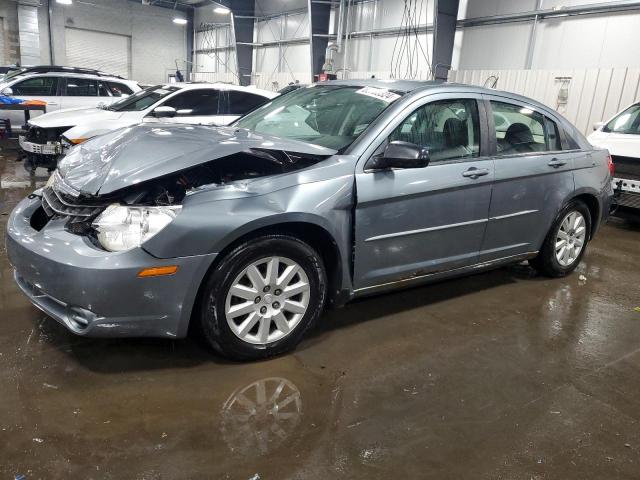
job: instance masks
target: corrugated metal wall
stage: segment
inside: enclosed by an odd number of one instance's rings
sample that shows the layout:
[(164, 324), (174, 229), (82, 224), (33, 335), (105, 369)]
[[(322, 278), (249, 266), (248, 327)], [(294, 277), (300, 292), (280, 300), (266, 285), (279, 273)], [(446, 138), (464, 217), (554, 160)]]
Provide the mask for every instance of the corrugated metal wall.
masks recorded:
[[(560, 112), (586, 134), (592, 131), (593, 124), (607, 119), (626, 106), (640, 100), (640, 68), (602, 68), (598, 69), (550, 70), (470, 70), (450, 71), (449, 81), (483, 86), (491, 75), (498, 77), (496, 88), (528, 96)], [(563, 83), (563, 79), (569, 79), (566, 103), (558, 98)]]

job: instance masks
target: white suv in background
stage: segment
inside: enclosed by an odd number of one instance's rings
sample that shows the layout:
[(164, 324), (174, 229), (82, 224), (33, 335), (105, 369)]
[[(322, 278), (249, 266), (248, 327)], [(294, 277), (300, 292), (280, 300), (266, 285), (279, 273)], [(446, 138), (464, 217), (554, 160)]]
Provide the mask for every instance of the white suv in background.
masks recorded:
[[(41, 100), (47, 103), (47, 114), (62, 109), (82, 107), (95, 107), (101, 104), (111, 104), (124, 96), (128, 96), (142, 89), (137, 82), (99, 72), (85, 73), (89, 70), (66, 67), (51, 67), (51, 71), (46, 71), (43, 66), (36, 69), (28, 69), (8, 75), (0, 81), (0, 94), (28, 100)], [(23, 127), (24, 121), (24, 114), (20, 111), (1, 111), (0, 117), (9, 118), (13, 129), (19, 129)]]
[(51, 169), (55, 168), (58, 156), (63, 153), (65, 147), (81, 143), (90, 138), (121, 128), (144, 122), (152, 122), (215, 125), (226, 125), (278, 95), (276, 92), (221, 83), (176, 83), (149, 87), (108, 106), (65, 110), (46, 114), (30, 120), (26, 134), (20, 138), (20, 144), (27, 155), (25, 166), (30, 172), (39, 166)]
[(589, 135), (588, 139), (592, 145), (602, 148), (606, 148), (609, 152), (615, 169), (615, 175), (613, 181), (616, 194), (616, 201), (619, 213), (629, 212), (640, 213), (640, 101), (627, 107), (606, 122), (600, 122), (594, 125), (594, 132)]

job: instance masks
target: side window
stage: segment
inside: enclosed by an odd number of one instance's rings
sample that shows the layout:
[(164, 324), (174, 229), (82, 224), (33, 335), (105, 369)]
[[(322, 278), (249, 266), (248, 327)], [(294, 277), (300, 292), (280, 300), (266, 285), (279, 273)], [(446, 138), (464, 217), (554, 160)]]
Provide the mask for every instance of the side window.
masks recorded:
[(399, 140), (412, 143), (428, 149), (432, 161), (441, 161), (459, 158), (479, 157), (480, 147), (480, 128), (477, 104), (475, 100), (470, 99), (466, 100), (446, 100), (429, 103), (417, 109), (404, 120), (389, 137), (389, 141)]
[(197, 90), (192, 90), (181, 93), (167, 100), (163, 105), (172, 107), (176, 109), (180, 115), (187, 116), (201, 116), (218, 115), (218, 91), (211, 89), (199, 89)]
[(15, 95), (20, 96), (20, 95), (37, 96), (55, 96), (57, 93), (58, 78), (54, 77), (35, 77), (18, 82), (11, 87)]
[(96, 80), (80, 78), (67, 78), (66, 83), (66, 96), (98, 96), (98, 83)]
[(133, 91), (126, 85), (121, 83), (115, 82), (105, 82), (107, 83), (112, 94), (115, 97), (127, 96), (133, 94)]
[(228, 91), (223, 91), (220, 93), (221, 97), (221, 101), (222, 113), (230, 115), (243, 115), (269, 101), (269, 99), (261, 96), (245, 92), (232, 90)]
[(507, 155), (555, 150), (554, 145), (560, 146), (557, 127), (551, 120), (546, 119), (553, 127), (554, 131), (548, 135), (545, 126), (545, 116), (529, 108), (518, 105), (501, 102), (490, 101), (494, 120), (497, 145), (497, 154), (502, 155)]

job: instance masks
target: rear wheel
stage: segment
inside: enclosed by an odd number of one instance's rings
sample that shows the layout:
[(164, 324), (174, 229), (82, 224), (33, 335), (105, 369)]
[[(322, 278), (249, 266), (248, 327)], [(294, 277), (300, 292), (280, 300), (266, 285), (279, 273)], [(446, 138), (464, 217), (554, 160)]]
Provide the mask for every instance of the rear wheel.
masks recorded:
[(575, 269), (585, 252), (591, 229), (591, 218), (589, 210), (582, 201), (573, 201), (563, 209), (549, 232), (537, 257), (529, 262), (539, 273), (552, 277), (559, 277), (567, 275)]
[(251, 240), (238, 246), (222, 260), (204, 286), (200, 308), (200, 326), (208, 343), (221, 354), (232, 359), (241, 360), (259, 359), (279, 354), (293, 349), (321, 314), (326, 295), (326, 274), (321, 258), (315, 250), (301, 240), (285, 235), (269, 235)]

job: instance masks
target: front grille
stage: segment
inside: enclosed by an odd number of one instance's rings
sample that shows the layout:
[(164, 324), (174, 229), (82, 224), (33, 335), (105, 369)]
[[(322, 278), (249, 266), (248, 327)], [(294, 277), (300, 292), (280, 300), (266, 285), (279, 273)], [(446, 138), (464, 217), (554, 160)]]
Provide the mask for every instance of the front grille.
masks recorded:
[(43, 189), (42, 202), (42, 206), (47, 216), (54, 217), (54, 216), (67, 218), (72, 222), (84, 221), (91, 220), (97, 216), (105, 207), (105, 205), (86, 205), (78, 204), (77, 199), (73, 199), (50, 186)]

